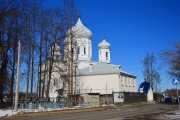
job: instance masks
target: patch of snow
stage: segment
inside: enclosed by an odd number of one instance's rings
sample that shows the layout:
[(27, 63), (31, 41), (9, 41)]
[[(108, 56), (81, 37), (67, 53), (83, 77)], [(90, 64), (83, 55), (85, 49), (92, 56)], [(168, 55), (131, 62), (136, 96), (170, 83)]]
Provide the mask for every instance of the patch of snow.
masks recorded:
[(174, 111), (172, 111), (165, 113), (161, 115), (159, 115), (155, 118), (158, 120), (180, 120), (180, 111), (178, 110)]
[(11, 110), (0, 110), (0, 117), (11, 116), (13, 114), (18, 114), (16, 113)]

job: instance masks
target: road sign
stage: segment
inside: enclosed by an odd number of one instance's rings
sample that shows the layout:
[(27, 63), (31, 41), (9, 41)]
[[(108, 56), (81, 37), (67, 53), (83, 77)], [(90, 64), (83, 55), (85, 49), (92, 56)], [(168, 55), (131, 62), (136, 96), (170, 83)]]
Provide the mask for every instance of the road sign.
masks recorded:
[(176, 78), (174, 78), (172, 82), (174, 86), (175, 85), (180, 84), (180, 80)]

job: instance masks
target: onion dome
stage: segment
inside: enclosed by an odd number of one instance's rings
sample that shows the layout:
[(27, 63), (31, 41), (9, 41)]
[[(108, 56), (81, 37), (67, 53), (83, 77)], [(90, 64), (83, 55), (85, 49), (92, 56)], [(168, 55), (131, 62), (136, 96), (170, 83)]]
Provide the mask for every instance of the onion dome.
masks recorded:
[(92, 32), (87, 28), (83, 25), (79, 17), (78, 20), (76, 24), (75, 25), (72, 30), (75, 32), (75, 36), (81, 38), (86, 38), (91, 39), (92, 37)]
[(107, 42), (106, 42), (105, 38), (101, 43), (98, 44), (98, 48), (100, 48), (109, 49), (110, 48), (110, 44)]

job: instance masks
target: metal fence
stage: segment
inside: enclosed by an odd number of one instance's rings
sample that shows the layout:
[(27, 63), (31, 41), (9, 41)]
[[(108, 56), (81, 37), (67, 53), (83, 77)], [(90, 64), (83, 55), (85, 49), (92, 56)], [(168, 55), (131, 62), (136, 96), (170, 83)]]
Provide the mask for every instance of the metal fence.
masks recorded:
[(139, 93), (127, 92), (122, 93), (124, 94), (124, 103), (128, 103), (139, 102), (147, 102), (147, 95), (144, 93)]
[(163, 95), (158, 93), (153, 93), (154, 101), (161, 102), (163, 102)]
[(41, 109), (45, 108), (43, 109), (52, 108), (58, 108), (67, 107), (67, 98), (61, 97), (57, 97), (55, 98), (46, 98), (30, 99), (26, 100), (24, 99), (20, 99), (18, 102), (18, 108), (21, 109)]
[[(102, 95), (89, 93), (89, 94), (80, 95), (76, 95), (76, 99), (77, 100), (73, 99), (73, 106), (86, 107), (92, 107), (102, 105), (107, 105), (115, 103), (114, 98), (117, 97), (116, 99), (123, 99), (123, 103), (141, 102), (145, 102), (147, 101), (147, 97), (146, 94), (142, 93), (121, 92), (120, 92), (116, 92), (122, 94), (122, 96), (115, 96), (115, 92), (114, 94), (107, 94)], [(25, 99), (19, 99), (18, 102), (18, 109), (38, 109), (61, 108), (68, 107), (68, 102), (67, 97), (56, 97), (52, 98), (32, 98), (27, 100)], [(5, 101), (3, 105), (1, 103), (0, 105), (0, 109), (4, 108), (7, 109), (13, 109), (14, 106), (14, 102), (6, 101)], [(157, 99), (159, 99), (159, 96), (153, 96)]]
[[(68, 102), (67, 98), (63, 97), (58, 97), (54, 98), (50, 98), (46, 99), (47, 98), (30, 99), (26, 100), (27, 99), (19, 99), (18, 102), (18, 109), (51, 109), (62, 108), (62, 109), (66, 107), (68, 107)], [(73, 98), (72, 104), (73, 102), (73, 106), (84, 107), (90, 107), (99, 106), (100, 104), (100, 102), (98, 101), (84, 101), (84, 99), (76, 99), (76, 102)], [(14, 99), (12, 102), (6, 101), (5, 100), (2, 106), (0, 103), (0, 109), (13, 109), (14, 105)]]
[(62, 108), (67, 106), (67, 103), (53, 102), (49, 101), (51, 102), (28, 102), (30, 103), (24, 102), (19, 102), (18, 107), (20, 109), (40, 109), (55, 108)]

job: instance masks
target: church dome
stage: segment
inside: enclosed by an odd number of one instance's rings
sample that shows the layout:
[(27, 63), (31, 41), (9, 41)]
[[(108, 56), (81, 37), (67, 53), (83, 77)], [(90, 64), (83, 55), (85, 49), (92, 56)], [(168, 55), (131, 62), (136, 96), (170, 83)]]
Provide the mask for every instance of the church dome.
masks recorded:
[(78, 18), (78, 20), (74, 27), (73, 28), (74, 33), (75, 31), (75, 35), (76, 37), (85, 38), (91, 39), (92, 37), (92, 32), (87, 28), (83, 25), (80, 18)]
[(98, 47), (101, 48), (105, 48), (109, 49), (110, 48), (110, 44), (104, 39), (101, 43), (98, 44)]

